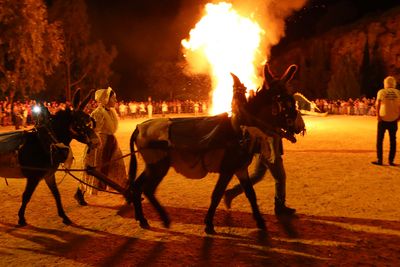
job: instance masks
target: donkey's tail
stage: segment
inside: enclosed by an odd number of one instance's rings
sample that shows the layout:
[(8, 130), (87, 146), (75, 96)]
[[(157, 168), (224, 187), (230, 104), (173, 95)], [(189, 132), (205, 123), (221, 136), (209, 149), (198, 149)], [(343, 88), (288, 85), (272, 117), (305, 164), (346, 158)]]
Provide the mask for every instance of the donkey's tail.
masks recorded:
[(139, 133), (139, 131), (137, 127), (136, 128), (132, 134), (130, 140), (130, 152), (131, 154), (129, 166), (128, 181), (128, 192), (127, 190), (128, 195), (126, 197), (128, 203), (132, 203), (133, 201), (133, 192), (134, 184), (137, 172), (137, 160), (135, 151), (134, 147), (135, 141)]
[(131, 155), (129, 167), (129, 178), (130, 182), (133, 182), (135, 180), (137, 172), (137, 160), (134, 147), (135, 142), (137, 137), (139, 133), (139, 129), (136, 127), (134, 131), (131, 136), (130, 141), (130, 151)]

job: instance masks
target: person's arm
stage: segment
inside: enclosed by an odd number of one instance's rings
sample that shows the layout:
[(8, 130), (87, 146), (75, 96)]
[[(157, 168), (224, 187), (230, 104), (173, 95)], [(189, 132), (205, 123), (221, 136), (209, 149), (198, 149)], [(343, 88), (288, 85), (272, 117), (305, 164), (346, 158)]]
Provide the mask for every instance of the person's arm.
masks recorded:
[(100, 113), (99, 110), (94, 110), (96, 111), (92, 112), (91, 117), (95, 120), (96, 124), (95, 132), (99, 132), (103, 129), (104, 123), (104, 117), (101, 111)]
[(397, 100), (398, 108), (398, 115), (399, 115), (397, 119), (397, 121), (400, 121), (400, 90), (397, 90), (398, 96)]
[(398, 115), (397, 121), (400, 121), (400, 99), (398, 102), (398, 110), (399, 108), (398, 112), (399, 116)]
[(382, 100), (377, 100), (376, 103), (376, 112), (378, 121), (381, 121), (382, 119), (380, 115), (381, 101)]

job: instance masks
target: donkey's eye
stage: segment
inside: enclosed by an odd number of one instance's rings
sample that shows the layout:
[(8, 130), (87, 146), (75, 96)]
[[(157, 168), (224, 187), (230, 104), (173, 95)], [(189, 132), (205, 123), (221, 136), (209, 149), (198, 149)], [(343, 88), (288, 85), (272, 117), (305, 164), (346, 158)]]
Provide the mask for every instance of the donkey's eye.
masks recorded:
[(80, 125), (76, 125), (73, 127), (77, 130), (81, 130), (83, 127)]

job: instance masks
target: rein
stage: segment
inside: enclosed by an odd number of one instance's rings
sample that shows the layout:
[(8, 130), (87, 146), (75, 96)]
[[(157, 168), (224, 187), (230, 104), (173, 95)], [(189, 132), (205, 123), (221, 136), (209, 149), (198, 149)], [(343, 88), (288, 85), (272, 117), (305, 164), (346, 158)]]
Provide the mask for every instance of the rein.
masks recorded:
[[(73, 174), (71, 173), (69, 169), (64, 169), (65, 172), (76, 180), (85, 185), (92, 188), (98, 190), (96, 191), (100, 191), (113, 194), (123, 194), (119, 192), (115, 192), (98, 188), (98, 187), (91, 185), (85, 182), (84, 181)], [(87, 169), (82, 169), (85, 171), (88, 169), (86, 168)]]
[[(85, 182), (84, 181), (73, 174), (72, 173), (72, 172), (76, 172), (87, 171), (88, 169), (89, 168), (77, 169), (59, 168), (55, 169), (45, 168), (34, 167), (26, 166), (21, 166), (18, 168), (24, 169), (42, 171), (48, 171), (52, 170), (55, 172), (57, 171), (61, 171), (65, 172), (65, 176), (62, 179), (58, 184), (59, 185), (63, 181), (66, 176), (66, 175), (70, 175), (72, 177), (76, 180), (83, 184), (84, 184), (89, 187), (96, 189), (96, 190), (114, 194), (120, 194), (122, 193), (110, 191), (98, 188)], [(9, 186), (8, 181), (8, 180), (5, 176), (4, 178), (7, 186)]]
[[(44, 168), (28, 166), (19, 166), (18, 168), (30, 170), (43, 171), (62, 171), (69, 175), (76, 180), (83, 184), (87, 186), (103, 192), (114, 194), (121, 194), (123, 193), (101, 189), (95, 186), (89, 184), (84, 181), (76, 176), (71, 172), (80, 172), (84, 171), (86, 172), (90, 169), (88, 168), (75, 169), (65, 168)], [(115, 161), (120, 160), (133, 154), (139, 152), (136, 150), (131, 153), (126, 154), (122, 156), (112, 160), (104, 164), (91, 167), (89, 168), (91, 169), (95, 169), (104, 166), (108, 165)], [(60, 182), (57, 184), (61, 184), (65, 177), (66, 176), (64, 176)], [(8, 181), (6, 177), (5, 180), (7, 187), (8, 185)]]
[[(60, 168), (45, 168), (29, 166), (20, 165), (18, 168), (30, 170), (45, 171), (50, 171), (52, 170), (56, 172), (57, 171), (65, 171), (63, 172), (70, 171), (76, 172), (79, 171), (87, 171), (87, 168), (78, 169)], [(92, 168), (97, 168), (109, 165), (110, 164), (115, 161), (122, 159), (136, 153), (140, 152), (136, 150), (131, 153), (126, 154), (122, 156), (112, 160), (104, 164), (99, 165), (91, 167)]]

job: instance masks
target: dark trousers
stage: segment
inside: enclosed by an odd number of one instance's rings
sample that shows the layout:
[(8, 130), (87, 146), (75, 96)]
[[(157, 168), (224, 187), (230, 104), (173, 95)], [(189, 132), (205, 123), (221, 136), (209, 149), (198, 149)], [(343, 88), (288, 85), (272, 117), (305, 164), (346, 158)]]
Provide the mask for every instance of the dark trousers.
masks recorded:
[[(253, 185), (261, 181), (268, 169), (269, 169), (275, 181), (275, 204), (284, 204), (286, 197), (286, 175), (283, 164), (283, 159), (279, 156), (276, 158), (274, 163), (270, 163), (263, 159), (261, 155), (257, 155), (257, 160), (255, 170), (250, 176), (250, 180)], [(240, 184), (236, 184), (233, 188), (228, 190), (232, 196), (235, 197), (243, 192), (243, 189)]]
[(377, 145), (376, 143), (377, 151), (377, 158), (379, 162), (382, 162), (383, 154), (383, 144), (384, 136), (387, 129), (389, 133), (390, 142), (389, 159), (390, 164), (394, 162), (394, 160), (396, 152), (396, 134), (398, 129), (398, 125), (397, 121), (388, 122), (386, 121), (380, 121), (378, 122), (377, 133)]

